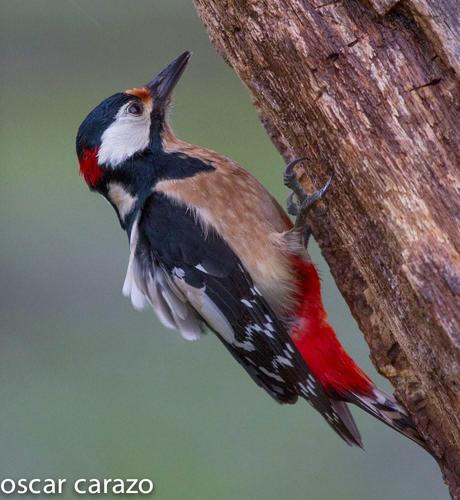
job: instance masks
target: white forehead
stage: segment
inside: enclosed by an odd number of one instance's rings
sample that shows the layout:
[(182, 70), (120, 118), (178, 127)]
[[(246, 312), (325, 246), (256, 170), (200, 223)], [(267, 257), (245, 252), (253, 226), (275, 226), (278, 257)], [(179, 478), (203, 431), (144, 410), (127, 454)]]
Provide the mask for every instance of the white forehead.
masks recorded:
[(111, 125), (106, 129), (101, 138), (101, 144), (98, 153), (98, 164), (113, 167), (117, 166), (136, 153), (145, 149), (149, 145), (150, 127), (150, 114), (152, 106), (151, 102), (143, 103), (143, 114), (139, 116), (135, 116), (128, 113), (127, 109), (133, 101), (130, 101), (121, 107)]

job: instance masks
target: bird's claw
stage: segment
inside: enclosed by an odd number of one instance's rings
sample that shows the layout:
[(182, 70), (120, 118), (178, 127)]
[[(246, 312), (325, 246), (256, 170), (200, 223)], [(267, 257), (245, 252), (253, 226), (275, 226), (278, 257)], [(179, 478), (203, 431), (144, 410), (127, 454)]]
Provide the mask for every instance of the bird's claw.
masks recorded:
[(323, 187), (318, 190), (310, 195), (304, 194), (304, 198), (300, 200), (300, 212), (308, 213), (308, 211), (315, 207), (316, 203), (322, 200), (328, 190), (329, 189), (333, 179), (333, 175), (331, 175)]
[(307, 158), (297, 158), (289, 163), (286, 168), (284, 174), (284, 184), (291, 190), (288, 196), (287, 203), (287, 210), (290, 215), (296, 216), (295, 226), (298, 228), (305, 226), (305, 219), (312, 208), (314, 208), (317, 203), (322, 200), (330, 187), (333, 179), (333, 172), (332, 174), (322, 188), (309, 195), (305, 192), (297, 177), (294, 168), (297, 164), (305, 160)]
[(298, 158), (291, 161), (287, 166), (284, 173), (284, 185), (293, 191), (291, 194), (295, 194), (299, 198), (305, 195), (304, 191), (300, 183), (297, 178), (296, 171), (295, 173), (294, 167), (299, 163), (307, 159), (308, 158), (302, 157), (303, 158)]

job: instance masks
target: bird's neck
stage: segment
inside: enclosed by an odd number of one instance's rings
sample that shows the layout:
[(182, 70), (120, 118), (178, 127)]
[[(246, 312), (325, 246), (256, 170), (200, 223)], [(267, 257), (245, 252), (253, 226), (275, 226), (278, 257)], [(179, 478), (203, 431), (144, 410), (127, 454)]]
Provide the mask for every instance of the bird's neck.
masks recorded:
[(178, 138), (175, 134), (169, 122), (165, 121), (161, 135), (161, 151), (165, 154), (171, 153), (178, 152), (185, 154), (191, 148), (198, 148), (190, 143), (189, 143)]
[(165, 123), (161, 136), (159, 147), (152, 146), (140, 154), (133, 156), (117, 167), (106, 171), (99, 190), (115, 209), (121, 225), (129, 233), (134, 220), (159, 181), (184, 179), (202, 172), (215, 170), (210, 162), (199, 154), (199, 148), (177, 138), (169, 125)]

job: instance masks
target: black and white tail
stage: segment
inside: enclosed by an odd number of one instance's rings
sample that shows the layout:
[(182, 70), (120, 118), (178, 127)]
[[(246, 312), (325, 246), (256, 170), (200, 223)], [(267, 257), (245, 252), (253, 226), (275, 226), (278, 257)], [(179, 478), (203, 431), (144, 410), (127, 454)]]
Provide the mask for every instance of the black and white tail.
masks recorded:
[(347, 400), (355, 404), (368, 413), (415, 442), (426, 449), (426, 443), (417, 431), (411, 418), (403, 407), (396, 401), (394, 397), (375, 387), (373, 389), (373, 396), (368, 396), (352, 393), (348, 394)]

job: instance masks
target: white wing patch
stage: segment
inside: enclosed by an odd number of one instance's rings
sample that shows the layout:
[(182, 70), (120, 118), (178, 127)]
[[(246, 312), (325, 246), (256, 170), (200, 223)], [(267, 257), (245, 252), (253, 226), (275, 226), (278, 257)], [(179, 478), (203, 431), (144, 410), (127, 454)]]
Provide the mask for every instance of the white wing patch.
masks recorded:
[(151, 305), (158, 318), (165, 327), (179, 330), (183, 338), (193, 341), (199, 339), (203, 331), (202, 321), (194, 310), (187, 302), (184, 296), (167, 277), (164, 271), (157, 267), (152, 267), (147, 273), (143, 273), (136, 258), (136, 249), (138, 238), (138, 217), (133, 224), (130, 241), (130, 256), (126, 276), (123, 287), (123, 295), (130, 298), (135, 309), (139, 310), (144, 308), (147, 303)]
[(220, 335), (227, 343), (232, 344), (235, 342), (235, 334), (232, 327), (224, 315), (209, 297), (205, 294), (205, 288), (198, 289), (189, 285), (180, 277), (176, 274), (174, 278), (174, 282), (190, 303), (206, 321), (209, 326)]

